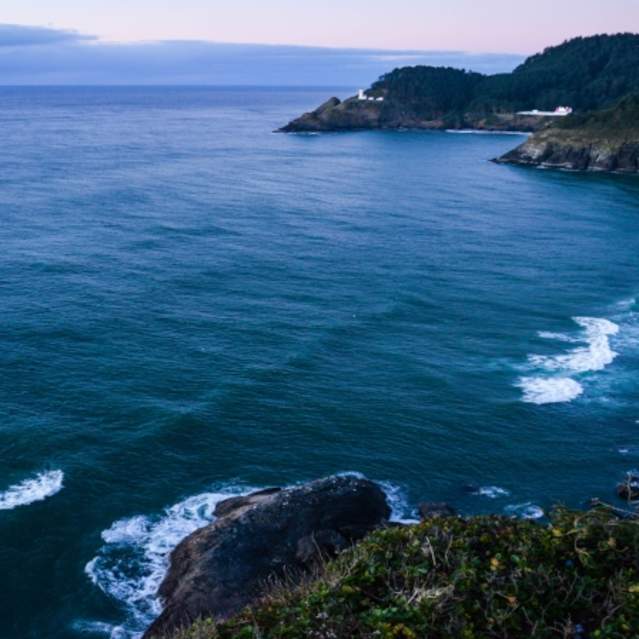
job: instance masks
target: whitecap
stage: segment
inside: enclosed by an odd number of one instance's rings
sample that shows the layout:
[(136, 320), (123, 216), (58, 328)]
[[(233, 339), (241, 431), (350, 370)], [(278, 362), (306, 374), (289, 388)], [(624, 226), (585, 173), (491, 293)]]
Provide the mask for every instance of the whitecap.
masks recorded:
[(532, 520), (542, 519), (545, 515), (544, 509), (530, 502), (520, 504), (512, 505), (507, 506), (504, 510), (510, 516), (521, 519)]
[(583, 385), (572, 376), (603, 370), (613, 362), (618, 354), (611, 346), (610, 338), (618, 334), (620, 329), (619, 325), (605, 318), (583, 317), (574, 317), (573, 321), (582, 328), (581, 332), (575, 336), (562, 333), (544, 332), (538, 333), (540, 337), (564, 342), (584, 344), (563, 353), (552, 355), (541, 355), (533, 354), (528, 356), (528, 367), (535, 370), (538, 374), (521, 377), (516, 384), (523, 390), (523, 401), (536, 404), (543, 404), (569, 402), (583, 394)]
[(554, 356), (547, 356), (533, 355), (529, 356), (529, 362), (536, 367), (551, 371), (561, 371), (579, 373), (583, 373), (591, 371), (600, 371), (613, 362), (618, 354), (611, 349), (609, 337), (618, 333), (620, 329), (618, 325), (606, 319), (585, 317), (577, 317), (573, 320), (583, 328), (583, 334), (577, 341), (585, 342), (586, 346), (576, 348), (567, 353)]
[(122, 633), (118, 634), (121, 628), (108, 623), (98, 621), (78, 620), (72, 624), (72, 629), (77, 633), (82, 635), (103, 636), (108, 636), (114, 639), (126, 639)]
[(479, 487), (472, 493), (475, 495), (488, 498), (493, 499), (510, 496), (510, 491), (506, 489), (502, 488), (498, 486), (482, 486), (484, 487)]
[(161, 606), (156, 594), (169, 566), (169, 555), (181, 541), (196, 530), (214, 521), (215, 506), (221, 501), (235, 495), (246, 494), (254, 489), (230, 489), (219, 492), (205, 493), (188, 498), (168, 508), (159, 517), (135, 516), (117, 521), (101, 535), (104, 543), (97, 556), (86, 565), (85, 572), (93, 583), (105, 593), (124, 605), (128, 614), (127, 622), (110, 630), (110, 639), (130, 639), (138, 636), (161, 613)]
[(576, 381), (570, 378), (552, 378), (530, 377), (521, 377), (517, 385), (523, 390), (523, 401), (529, 403), (540, 405), (555, 403), (569, 402), (580, 396), (583, 392), (583, 386)]
[(391, 511), (390, 522), (408, 524), (420, 522), (414, 516), (414, 509), (410, 506), (405, 489), (399, 485), (386, 481), (378, 481), (377, 483), (383, 490), (386, 496)]
[(0, 495), (0, 510), (10, 510), (22, 506), (26, 506), (36, 502), (42, 501), (58, 493), (63, 487), (64, 473), (60, 470), (39, 473), (35, 477), (27, 479), (10, 487)]

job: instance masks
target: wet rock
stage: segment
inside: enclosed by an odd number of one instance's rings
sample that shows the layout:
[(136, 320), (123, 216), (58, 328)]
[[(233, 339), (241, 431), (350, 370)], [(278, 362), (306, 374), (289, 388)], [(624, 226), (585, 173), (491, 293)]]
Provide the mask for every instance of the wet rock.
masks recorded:
[(217, 504), (214, 513), (215, 517), (219, 518), (227, 516), (242, 509), (255, 505), (264, 501), (264, 498), (277, 493), (281, 491), (281, 488), (270, 488), (253, 493), (249, 495), (233, 497), (222, 501)]
[(263, 596), (269, 580), (283, 577), (294, 578), (310, 568), (319, 557), (334, 554), (360, 539), (375, 528), (387, 523), (390, 513), (384, 492), (376, 484), (361, 478), (339, 476), (318, 481), (297, 488), (282, 490), (272, 489), (241, 498), (233, 498), (220, 503), (216, 512), (220, 517), (214, 523), (197, 531), (181, 542), (171, 555), (170, 569), (159, 591), (165, 609), (144, 635), (146, 639), (163, 636), (202, 617), (212, 617), (218, 620), (227, 618)]
[(296, 559), (303, 564), (310, 565), (315, 561), (323, 557), (332, 556), (348, 547), (349, 541), (341, 534), (335, 530), (322, 530), (300, 539), (297, 544)]
[(631, 94), (610, 108), (593, 112), (579, 117), (571, 116), (534, 134), (523, 144), (496, 160), (497, 162), (581, 171), (614, 172), (639, 175), (639, 96)]

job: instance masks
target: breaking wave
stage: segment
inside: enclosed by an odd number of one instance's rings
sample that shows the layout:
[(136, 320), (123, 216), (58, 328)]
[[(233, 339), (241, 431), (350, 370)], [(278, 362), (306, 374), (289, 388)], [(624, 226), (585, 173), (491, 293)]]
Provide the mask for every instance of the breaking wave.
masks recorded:
[(64, 473), (60, 470), (39, 473), (34, 477), (25, 480), (8, 488), (5, 492), (0, 493), (0, 510), (10, 510), (22, 506), (26, 506), (36, 502), (42, 501), (58, 493), (63, 487)]
[(520, 504), (510, 505), (504, 509), (506, 514), (512, 517), (521, 518), (519, 519), (535, 520), (543, 518), (545, 514), (544, 510), (540, 507), (530, 502)]
[(391, 482), (382, 481), (375, 482), (382, 488), (386, 496), (389, 505), (391, 509), (390, 521), (398, 523), (402, 523), (406, 524), (420, 522), (415, 517), (415, 510), (410, 504), (405, 489), (398, 485)]
[(617, 354), (611, 347), (610, 338), (618, 334), (620, 329), (619, 325), (607, 319), (587, 317), (576, 317), (572, 319), (583, 329), (575, 336), (560, 333), (540, 332), (540, 337), (557, 341), (582, 344), (564, 353), (553, 355), (529, 355), (527, 366), (540, 374), (522, 377), (516, 382), (523, 392), (523, 401), (536, 404), (544, 404), (569, 402), (582, 395), (584, 389), (581, 383), (572, 377), (586, 373), (601, 371), (613, 362)]
[(110, 639), (128, 639), (139, 636), (162, 611), (156, 594), (169, 566), (169, 555), (179, 542), (196, 530), (214, 521), (215, 506), (221, 501), (235, 495), (246, 494), (254, 489), (230, 488), (217, 492), (203, 493), (186, 499), (168, 508), (158, 517), (136, 516), (118, 521), (102, 533), (104, 543), (97, 556), (86, 565), (85, 571), (91, 581), (105, 593), (123, 604), (127, 612), (127, 621), (122, 626), (110, 626)]
[(579, 397), (583, 392), (583, 385), (570, 378), (540, 378), (527, 377), (519, 379), (519, 385), (523, 392), (523, 400), (528, 403), (532, 403), (540, 405), (554, 403), (569, 402)]
[[(185, 538), (196, 530), (215, 521), (214, 511), (219, 502), (233, 496), (247, 494), (259, 489), (254, 487), (224, 487), (218, 492), (209, 492), (190, 497), (166, 509), (158, 516), (135, 516), (117, 521), (100, 535), (104, 543), (95, 558), (86, 565), (85, 572), (91, 581), (105, 593), (123, 605), (128, 617), (123, 624), (116, 626), (95, 622), (81, 622), (84, 628), (91, 627), (114, 639), (133, 639), (139, 637), (161, 612), (161, 605), (156, 596), (159, 587), (168, 569), (170, 553)], [(413, 523), (412, 510), (402, 488), (390, 482), (376, 482), (383, 488), (392, 511), (391, 520)], [(361, 473), (343, 473), (343, 475), (365, 477)]]
[(478, 496), (485, 497), (491, 499), (496, 499), (509, 496), (511, 494), (509, 490), (502, 488), (498, 486), (483, 486), (477, 488), (473, 490), (472, 494)]

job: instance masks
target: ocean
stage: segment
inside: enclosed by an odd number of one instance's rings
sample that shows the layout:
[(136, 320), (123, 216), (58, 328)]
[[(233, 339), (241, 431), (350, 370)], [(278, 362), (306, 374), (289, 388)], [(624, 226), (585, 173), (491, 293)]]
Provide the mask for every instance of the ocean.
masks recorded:
[(516, 135), (399, 131), (306, 135), (275, 134), (272, 130), (344, 89), (174, 88), (0, 88), (0, 408), (0, 639), (134, 638), (158, 612), (154, 593), (166, 569), (168, 553), (186, 534), (211, 520), (215, 504), (223, 496), (274, 485), (289, 485), (336, 473), (358, 472), (385, 485), (397, 518), (410, 518), (419, 500), (446, 500), (465, 513), (490, 512), (538, 519), (556, 503), (579, 507), (592, 496), (613, 500), (615, 483), (639, 463), (639, 183), (636, 178), (547, 171), (497, 165), (489, 162), (524, 139)]

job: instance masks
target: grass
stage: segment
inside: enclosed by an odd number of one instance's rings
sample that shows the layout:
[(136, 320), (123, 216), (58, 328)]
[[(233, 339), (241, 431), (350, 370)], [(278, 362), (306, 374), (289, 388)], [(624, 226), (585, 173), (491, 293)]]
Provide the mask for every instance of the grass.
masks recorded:
[(585, 513), (557, 509), (547, 525), (492, 516), (432, 519), (419, 525), (388, 528), (374, 533), (364, 541), (323, 566), (313, 578), (298, 586), (279, 586), (258, 605), (219, 625), (205, 619), (170, 639), (452, 639), (581, 638), (610, 639), (639, 637), (639, 521), (618, 519), (603, 507)]

